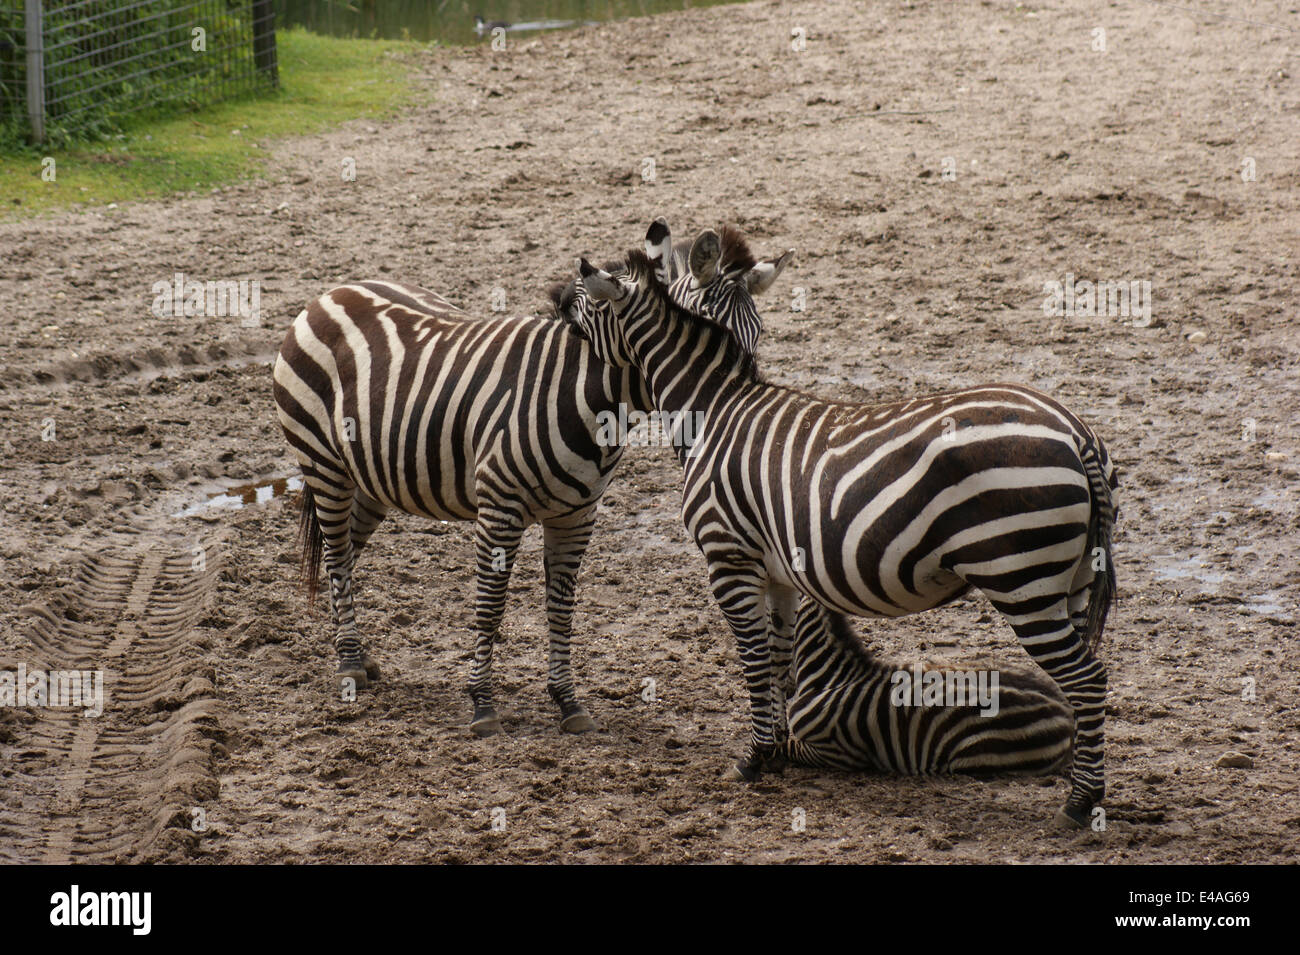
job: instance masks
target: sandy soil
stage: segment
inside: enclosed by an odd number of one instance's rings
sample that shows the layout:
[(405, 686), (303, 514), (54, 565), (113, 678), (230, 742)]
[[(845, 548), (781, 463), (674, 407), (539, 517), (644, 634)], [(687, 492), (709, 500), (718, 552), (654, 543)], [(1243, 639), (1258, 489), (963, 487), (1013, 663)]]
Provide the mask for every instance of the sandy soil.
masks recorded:
[[(1283, 3), (1250, 3), (1242, 15), (1294, 31), (1141, 5), (820, 1), (730, 6), (548, 35), (507, 49), (447, 49), (413, 59), (423, 99), (404, 119), (277, 146), (268, 178), (202, 194), (0, 227), (0, 482), (0, 668), (80, 665), (108, 670), (109, 705), (97, 721), (56, 710), (0, 710), (0, 860), (245, 861), (1292, 861), (1300, 837), (1297, 791), (1300, 448), (1298, 16)], [(484, 742), (468, 734), (467, 678), (472, 577), (469, 526), (395, 518), (377, 535), (358, 572), (359, 609), (388, 677), (353, 705), (333, 699), (327, 618), (295, 589), (295, 499), (171, 516), (221, 489), (291, 471), (272, 405), (268, 362), (290, 319), (309, 298), (344, 280), (379, 276), (426, 285), (482, 313), (499, 286), (511, 312), (529, 312), (576, 253), (609, 255), (633, 244), (661, 212), (681, 234), (726, 220), (743, 226), (760, 250), (800, 250), (768, 300), (762, 362), (770, 379), (849, 399), (884, 400), (989, 380), (1020, 381), (1053, 393), (1092, 422), (1121, 465), (1120, 602), (1105, 641), (1111, 675), (1106, 832), (1049, 832), (1065, 781), (865, 778), (797, 770), (742, 788), (718, 778), (741, 749), (747, 710), (733, 642), (704, 587), (703, 563), (679, 524), (677, 467), (664, 450), (632, 449), (608, 496), (582, 578), (575, 648), (582, 693), (603, 732), (562, 737), (544, 689), (540, 534), (530, 531), (514, 580), (497, 670), (508, 734)], [(881, 652), (1020, 665), (1026, 658), (981, 597), (863, 631)], [(263, 324), (153, 317), (151, 286), (175, 274), (262, 281)], [(1066, 277), (1152, 282), (1152, 322), (1043, 315), (1043, 283)], [(1216, 765), (1229, 752), (1248, 756), (1249, 769)], [(343, 158), (356, 159), (357, 181), (341, 180)]]

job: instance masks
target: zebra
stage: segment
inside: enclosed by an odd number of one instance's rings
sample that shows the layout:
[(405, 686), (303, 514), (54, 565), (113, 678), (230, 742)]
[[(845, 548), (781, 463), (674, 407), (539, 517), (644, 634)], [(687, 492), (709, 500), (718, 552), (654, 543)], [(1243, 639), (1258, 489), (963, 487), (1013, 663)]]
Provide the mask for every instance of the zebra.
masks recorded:
[[(527, 526), (542, 524), (549, 642), (547, 690), (561, 712), (561, 730), (582, 733), (596, 727), (574, 690), (569, 652), (576, 575), (594, 528), (597, 505), (623, 453), (622, 443), (601, 440), (599, 417), (620, 407), (652, 411), (640, 374), (602, 363), (571, 322), (559, 321), (558, 292), (547, 315), (534, 318), (481, 318), (470, 316), (433, 291), (389, 282), (364, 281), (330, 290), (302, 311), (291, 325), (273, 367), (274, 395), (281, 427), (303, 470), (300, 529), (303, 576), (314, 599), (323, 561), (329, 584), (340, 686), (363, 690), (380, 676), (356, 622), (351, 574), (358, 554), (391, 508), (438, 520), (475, 520), (475, 649), (468, 691), (473, 704), (472, 731), (490, 736), (503, 728), (493, 703), (491, 660), (516, 551)], [(763, 282), (723, 273), (699, 292), (703, 310), (755, 337), (758, 314), (747, 294), (770, 286), (765, 262)], [(732, 295), (731, 283), (743, 282), (746, 296)]]
[[(694, 240), (673, 241), (666, 220), (661, 217), (652, 222), (645, 236), (645, 255), (650, 262), (657, 280), (668, 285), (668, 295), (681, 307), (704, 314), (725, 317), (725, 324), (750, 362), (755, 362), (758, 340), (762, 330), (762, 321), (752, 297), (766, 291), (792, 260), (795, 250), (789, 249), (772, 260), (757, 261), (740, 231), (730, 226), (702, 231)], [(788, 676), (795, 612), (798, 601), (797, 592), (789, 588), (773, 588), (768, 594), (771, 652), (775, 668)], [(609, 306), (590, 299), (582, 282), (574, 279), (560, 294), (553, 293), (559, 311), (574, 326), (597, 334), (611, 328)], [(782, 691), (789, 689), (787, 680), (777, 684), (771, 699), (773, 724), (784, 726), (786, 711)], [(607, 351), (612, 346), (607, 342), (595, 346), (598, 352)], [(675, 443), (679, 455), (685, 451), (687, 443)], [(613, 263), (615, 269), (621, 271), (623, 263)]]
[(731, 777), (753, 781), (775, 750), (770, 638), (765, 599), (792, 589), (834, 611), (858, 616), (894, 617), (942, 606), (974, 586), (983, 592), (1009, 623), (1024, 648), (1065, 694), (1075, 712), (1071, 788), (1056, 824), (1085, 826), (1094, 805), (1104, 797), (1104, 717), (1107, 671), (1095, 654), (1114, 595), (1111, 536), (1115, 518), (1115, 472), (1103, 443), (1082, 421), (1050, 397), (1019, 385), (994, 384), (876, 406), (828, 401), (759, 380), (753, 360), (726, 329), (700, 314), (683, 310), (669, 298), (649, 256), (633, 251), (619, 277), (579, 259), (579, 272), (591, 298), (612, 304), (610, 312), (592, 311), (584, 318), (607, 327), (587, 331), (602, 359), (640, 371), (660, 412), (697, 411), (703, 418), (689, 454), (678, 453), (684, 474), (682, 515), (706, 560), (711, 591), (736, 638), (751, 704), (750, 744)]
[[(842, 614), (831, 613), (813, 599), (800, 600), (793, 638), (793, 694), (789, 702), (788, 735), (777, 753), (795, 765), (904, 774), (1009, 774), (1044, 775), (1062, 770), (1069, 760), (1074, 729), (1074, 716), (1051, 684), (1027, 673), (1000, 671), (992, 695), (995, 707), (976, 699), (977, 673), (949, 668), (918, 668), (878, 660), (863, 646)], [(954, 687), (962, 703), (945, 697), (938, 701), (920, 700), (923, 682), (928, 693), (931, 674), (937, 674), (940, 687)]]

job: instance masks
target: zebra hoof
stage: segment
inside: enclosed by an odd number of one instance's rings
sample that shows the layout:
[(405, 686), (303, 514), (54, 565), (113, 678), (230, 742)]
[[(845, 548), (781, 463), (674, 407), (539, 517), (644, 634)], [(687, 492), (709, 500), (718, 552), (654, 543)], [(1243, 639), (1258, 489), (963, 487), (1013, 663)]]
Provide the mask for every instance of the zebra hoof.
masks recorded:
[(560, 723), (560, 728), (564, 733), (580, 734), (594, 731), (598, 729), (597, 724), (584, 709), (580, 708), (564, 717)]
[(340, 664), (337, 671), (336, 676), (340, 693), (345, 697), (354, 692), (368, 689), (369, 681), (366, 668), (359, 663)]
[(723, 773), (723, 780), (730, 782), (742, 782), (746, 783), (753, 782), (759, 778), (759, 771), (756, 769), (743, 763), (738, 763)]
[(367, 654), (363, 659), (362, 664), (369, 682), (374, 683), (380, 681), (381, 677), (381, 673), (379, 665), (374, 659)]
[(476, 710), (470, 726), (471, 730), (477, 737), (484, 738), (497, 735), (504, 731), (499, 717), (493, 708), (487, 707)]
[(1075, 831), (1088, 828), (1090, 821), (1088, 815), (1081, 810), (1067, 805), (1057, 812), (1053, 820), (1053, 827), (1058, 830), (1067, 831)]

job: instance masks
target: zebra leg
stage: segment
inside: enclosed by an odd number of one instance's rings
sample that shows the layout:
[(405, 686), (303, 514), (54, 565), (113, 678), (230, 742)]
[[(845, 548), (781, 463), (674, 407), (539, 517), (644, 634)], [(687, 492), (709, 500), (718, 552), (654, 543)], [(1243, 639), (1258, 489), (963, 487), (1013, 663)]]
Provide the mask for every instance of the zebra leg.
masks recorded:
[(479, 509), (476, 536), (477, 587), (476, 602), (476, 639), (473, 667), (468, 689), (473, 705), (471, 730), (480, 737), (490, 736), (502, 731), (500, 719), (493, 705), (492, 667), (492, 652), (504, 610), (508, 583), (516, 553), (524, 530), (524, 522), (518, 513), (482, 504)]
[[(382, 521), (387, 511), (386, 507), (364, 495), (359, 490), (354, 492), (350, 515), (350, 534), (354, 560), (361, 552), (369, 538)], [(379, 681), (381, 674), (379, 666), (368, 652), (364, 652), (362, 662), (367, 675), (368, 682), (373, 683)]]
[(349, 521), (350, 536), (354, 552), (358, 554), (363, 550), (367, 542), (387, 514), (388, 508), (356, 490), (353, 495)]
[(783, 696), (791, 696), (794, 686), (793, 673), (791, 669), (793, 638), (800, 596), (798, 591), (782, 585), (772, 585), (768, 592), (771, 620), (772, 675), (774, 684)]
[(570, 662), (571, 626), (577, 573), (594, 528), (595, 510), (591, 507), (562, 525), (548, 524), (544, 525), (544, 561), (547, 589), (547, 611), (549, 632), (548, 693), (561, 710), (560, 728), (565, 732), (580, 733), (596, 730), (597, 726), (586, 710), (577, 700)]
[(339, 661), (337, 676), (341, 689), (366, 689), (369, 681), (365, 664), (365, 648), (356, 625), (352, 588), (352, 576), (355, 560), (350, 528), (350, 516), (355, 490), (313, 481), (316, 518), (323, 538), (325, 567), (330, 584), (330, 600), (336, 631), (334, 642)]
[(1107, 679), (1106, 668), (1094, 655), (1081, 629), (1072, 624), (1068, 601), (1064, 598), (1040, 613), (1014, 617), (1012, 625), (1023, 647), (1060, 688), (1070, 703), (1075, 715), (1071, 792), (1055, 820), (1058, 825), (1084, 827), (1090, 825), (1092, 808), (1104, 798), (1104, 725)]
[(774, 736), (771, 685), (771, 648), (765, 584), (761, 575), (761, 566), (726, 564), (710, 561), (709, 570), (711, 591), (738, 642), (740, 659), (750, 697), (751, 713), (751, 739), (748, 753), (727, 776), (734, 781), (754, 781), (770, 759), (775, 767), (777, 746)]
[(782, 585), (769, 585), (768, 600), (770, 608), (770, 648), (772, 672), (772, 688), (771, 695), (773, 724), (778, 756), (773, 763), (773, 768), (779, 770), (785, 761), (782, 755), (785, 750), (783, 745), (789, 736), (787, 706), (788, 698), (794, 694), (794, 684), (791, 664), (794, 628), (800, 594), (792, 588)]

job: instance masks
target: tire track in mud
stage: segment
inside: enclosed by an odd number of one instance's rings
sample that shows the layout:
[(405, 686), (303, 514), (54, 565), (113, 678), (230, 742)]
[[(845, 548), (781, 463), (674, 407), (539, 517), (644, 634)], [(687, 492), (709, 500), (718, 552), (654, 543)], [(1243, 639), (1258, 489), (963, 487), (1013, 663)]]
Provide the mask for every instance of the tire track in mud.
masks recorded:
[(128, 546), (113, 545), (84, 557), (72, 574), (72, 582), (45, 604), (28, 607), (27, 640), (21, 659), (0, 662), (0, 669), (102, 671), (102, 714), (87, 717), (84, 705), (66, 708), (36, 707), (11, 711), (0, 740), (7, 792), (0, 799), (0, 862), (136, 862), (176, 860), (196, 852), (200, 836), (190, 828), (195, 809), (217, 797), (219, 787), (213, 765), (224, 750), (225, 736), (211, 668), (205, 666), (189, 634), (203, 612), (220, 570), (219, 541), (193, 551), (177, 550), (155, 535), (143, 534)]
[(70, 360), (62, 360), (29, 367), (0, 367), (0, 393), (11, 391), (19, 393), (28, 390), (55, 391), (81, 384), (148, 383), (161, 376), (202, 373), (224, 368), (236, 369), (251, 365), (272, 363), (278, 351), (276, 342), (251, 340), (174, 348), (155, 347), (124, 352), (104, 352)]

